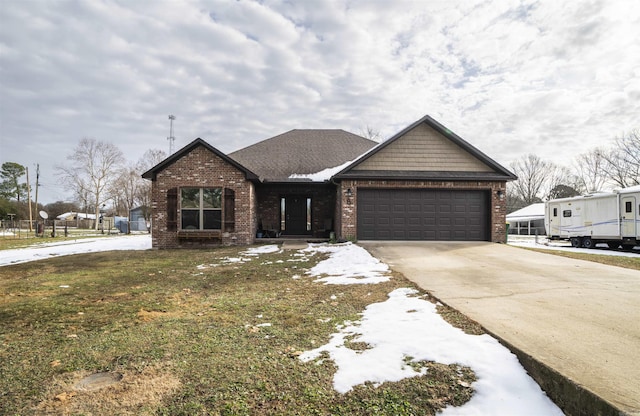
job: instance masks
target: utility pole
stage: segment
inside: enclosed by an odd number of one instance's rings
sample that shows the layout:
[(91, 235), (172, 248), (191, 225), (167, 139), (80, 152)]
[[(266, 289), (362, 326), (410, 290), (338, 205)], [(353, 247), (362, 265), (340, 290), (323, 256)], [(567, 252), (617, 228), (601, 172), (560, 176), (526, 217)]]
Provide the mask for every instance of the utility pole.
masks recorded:
[(32, 219), (31, 198), (31, 190), (29, 178), (28, 167), (26, 167), (27, 187), (28, 197), (29, 217), (29, 232), (33, 231), (32, 230)]
[(177, 118), (173, 115), (169, 115), (168, 117), (170, 121), (170, 136), (166, 139), (169, 140), (169, 146), (170, 148), (169, 155), (173, 154), (173, 147), (175, 139), (173, 131), (173, 121)]
[(39, 164), (36, 164), (36, 183), (35, 188), (36, 186), (35, 193), (35, 208), (37, 212), (38, 210), (38, 197), (39, 179), (40, 173)]
[[(36, 212), (39, 212), (38, 205), (38, 198), (39, 178), (40, 172), (39, 168), (39, 164), (36, 164), (36, 176), (35, 203), (35, 208)], [(40, 221), (36, 220), (36, 236), (39, 232), (39, 222)], [(44, 218), (43, 220), (43, 231), (44, 229)], [(44, 237), (44, 231), (41, 236)]]

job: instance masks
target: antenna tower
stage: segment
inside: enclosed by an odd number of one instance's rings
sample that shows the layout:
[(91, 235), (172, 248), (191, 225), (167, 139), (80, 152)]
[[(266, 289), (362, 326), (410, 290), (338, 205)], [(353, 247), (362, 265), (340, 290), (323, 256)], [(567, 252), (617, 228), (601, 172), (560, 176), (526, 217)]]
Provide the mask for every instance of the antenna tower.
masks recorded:
[(170, 156), (174, 152), (173, 147), (175, 139), (173, 129), (173, 121), (177, 118), (173, 115), (169, 115), (168, 117), (170, 121), (170, 135), (167, 139), (169, 142), (169, 152)]

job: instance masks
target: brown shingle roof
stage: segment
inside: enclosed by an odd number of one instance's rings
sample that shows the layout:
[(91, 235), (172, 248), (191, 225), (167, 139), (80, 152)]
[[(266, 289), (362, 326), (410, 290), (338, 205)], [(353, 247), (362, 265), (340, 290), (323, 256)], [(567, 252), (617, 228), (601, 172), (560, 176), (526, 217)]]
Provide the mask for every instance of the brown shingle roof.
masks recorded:
[(356, 158), (374, 147), (377, 143), (360, 136), (338, 129), (325, 130), (295, 129), (231, 153), (228, 156), (258, 175), (262, 180), (271, 182), (292, 181), (300, 181), (288, 178), (293, 174), (310, 174), (341, 165)]

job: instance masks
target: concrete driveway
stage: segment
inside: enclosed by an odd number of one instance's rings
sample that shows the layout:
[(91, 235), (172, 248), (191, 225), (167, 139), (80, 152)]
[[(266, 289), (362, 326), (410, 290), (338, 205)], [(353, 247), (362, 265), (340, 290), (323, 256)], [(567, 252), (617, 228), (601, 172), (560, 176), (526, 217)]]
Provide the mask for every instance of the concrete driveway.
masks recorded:
[(494, 243), (448, 242), (359, 242), (371, 253), (444, 302), (478, 322), (491, 332), (628, 414), (640, 414), (640, 271), (607, 266), (591, 262), (575, 260)]

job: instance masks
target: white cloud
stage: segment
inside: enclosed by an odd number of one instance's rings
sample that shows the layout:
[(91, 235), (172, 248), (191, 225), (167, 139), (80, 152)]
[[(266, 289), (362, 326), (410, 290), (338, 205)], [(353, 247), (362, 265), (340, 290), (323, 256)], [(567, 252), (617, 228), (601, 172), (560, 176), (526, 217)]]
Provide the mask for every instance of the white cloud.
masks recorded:
[(130, 2), (108, 0), (91, 2), (4, 2), (0, 14), (0, 160), (42, 165), (44, 200), (64, 199), (66, 192), (54, 186), (53, 163), (62, 160), (83, 136), (112, 141), (133, 161), (150, 148), (168, 149), (168, 113), (178, 116), (175, 123), (176, 148), (200, 136), (226, 153), (294, 128), (342, 128), (357, 133), (367, 124), (388, 137), (427, 113), (504, 165), (530, 151), (556, 162), (568, 163), (574, 155), (639, 126), (640, 107), (640, 14), (628, 0), (562, 2), (495, 0), (487, 2), (357, 1), (186, 1)]

